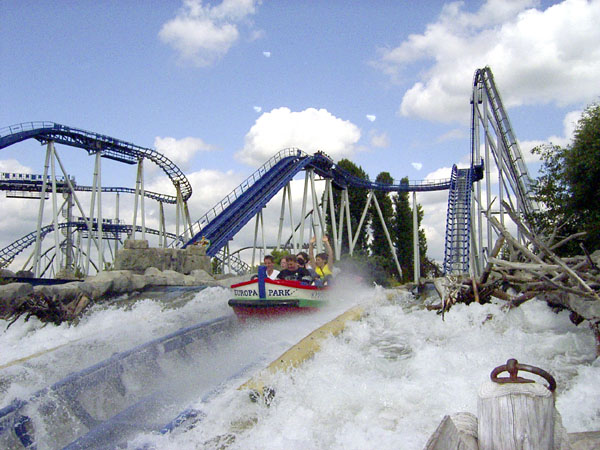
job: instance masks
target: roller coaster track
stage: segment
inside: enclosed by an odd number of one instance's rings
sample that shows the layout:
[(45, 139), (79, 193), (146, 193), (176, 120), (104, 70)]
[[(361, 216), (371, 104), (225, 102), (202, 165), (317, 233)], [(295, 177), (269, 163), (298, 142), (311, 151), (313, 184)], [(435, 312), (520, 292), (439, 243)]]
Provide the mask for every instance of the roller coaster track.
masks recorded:
[(477, 103), (483, 102), (481, 91), (485, 91), (490, 103), (493, 117), (492, 125), (502, 140), (502, 147), (493, 152), (496, 159), (500, 159), (509, 176), (509, 182), (526, 216), (539, 210), (539, 204), (531, 197), (533, 182), (529, 174), (520, 148), (509, 119), (494, 81), (493, 75), (489, 66), (476, 71), (474, 78), (474, 90), (479, 93), (477, 101), (473, 101), (472, 110), (472, 136), (475, 132), (477, 107)]
[[(0, 268), (5, 268), (13, 261), (15, 257), (31, 245), (35, 243), (36, 239), (36, 230), (17, 240), (0, 250)], [(119, 233), (130, 234), (133, 229), (133, 225), (102, 223), (103, 233), (116, 235)], [(58, 224), (58, 229), (70, 228), (75, 231), (79, 230), (84, 231), (88, 231), (86, 222), (82, 220), (80, 221), (66, 222)], [(41, 228), (41, 240), (50, 233), (54, 231), (54, 225), (50, 224)], [(157, 235), (162, 235), (162, 232), (150, 228), (146, 228), (146, 233)], [(98, 224), (96, 220), (92, 224), (92, 231), (98, 231)], [(164, 233), (171, 239), (175, 239), (177, 236), (171, 233)], [(141, 232), (143, 227), (136, 225), (136, 231)]]
[[(334, 185), (340, 188), (351, 187), (389, 192), (424, 191), (447, 190), (450, 186), (450, 180), (435, 180), (412, 183), (395, 183), (389, 184), (374, 182), (357, 177), (340, 168), (328, 157), (320, 152), (310, 156), (298, 149), (291, 148), (280, 151), (269, 160), (203, 216), (193, 224), (190, 230), (192, 237), (182, 246), (186, 247), (204, 238), (211, 242), (206, 254), (213, 256), (259, 211), (267, 204), (272, 197), (290, 181), (301, 170), (312, 169), (319, 175), (333, 180)], [(181, 237), (177, 242), (181, 243), (185, 242)], [(481, 176), (481, 170), (476, 173)]]
[[(4, 180), (0, 179), (0, 191), (42, 192), (42, 181), (20, 180)], [(175, 196), (144, 190), (144, 196), (151, 199), (164, 203), (175, 204), (177, 200)], [(101, 192), (135, 194), (136, 190), (132, 188), (120, 187), (102, 187)], [(57, 191), (60, 193), (69, 193), (69, 188), (66, 182), (61, 182), (57, 181)], [(73, 183), (73, 187), (75, 191), (92, 192), (93, 188), (92, 186), (84, 186)]]
[(171, 180), (174, 186), (180, 188), (183, 201), (187, 201), (192, 193), (191, 185), (181, 170), (169, 159), (155, 150), (138, 146), (134, 144), (104, 135), (75, 128), (51, 122), (25, 122), (0, 129), (0, 150), (22, 141), (33, 138), (43, 144), (51, 141), (62, 144), (84, 149), (90, 154), (100, 153), (102, 157), (129, 164), (135, 164), (141, 159), (149, 159), (160, 167)]
[(459, 169), (454, 165), (452, 171), (448, 200), (446, 235), (445, 245), (444, 270), (445, 274), (460, 274), (469, 272), (469, 258), (471, 231), (471, 193), (474, 173), (474, 169)]

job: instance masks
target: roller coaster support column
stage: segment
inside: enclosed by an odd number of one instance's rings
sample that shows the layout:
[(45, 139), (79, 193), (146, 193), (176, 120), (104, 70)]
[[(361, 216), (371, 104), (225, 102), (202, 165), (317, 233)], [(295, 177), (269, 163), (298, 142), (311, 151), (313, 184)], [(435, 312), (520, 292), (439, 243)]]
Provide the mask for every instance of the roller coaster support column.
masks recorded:
[(266, 254), (266, 248), (264, 232), (264, 226), (262, 210), (256, 214), (256, 218), (254, 236), (252, 256), (252, 262), (251, 264), (253, 268), (255, 265), (255, 257), (256, 247), (258, 236), (259, 224), (260, 222), (260, 228), (262, 239), (262, 254), (263, 258), (260, 257), (261, 255), (259, 251), (259, 261), (263, 261), (262, 260)]
[[(93, 218), (87, 216), (84, 212), (81, 204), (78, 198), (75, 193), (75, 190), (71, 181), (57, 152), (54, 152), (54, 156), (60, 167), (71, 194), (79, 210), (81, 215), (84, 219), (86, 223), (88, 231), (88, 243), (92, 236), (93, 230)], [(80, 237), (81, 233), (78, 231), (78, 236), (79, 240), (76, 248), (78, 248), (81, 254), (81, 246)], [(96, 240), (93, 240), (98, 250), (98, 244)], [(76, 264), (79, 265), (79, 262)]]
[[(65, 258), (65, 269), (69, 272), (74, 272), (73, 232), (73, 228), (69, 225), (66, 229), (66, 235)], [(65, 217), (68, 223), (72, 223), (73, 219), (73, 196), (71, 192), (67, 192), (62, 195), (66, 197), (66, 208), (67, 208)]]
[[(300, 221), (299, 238), (298, 246), (298, 250), (301, 248), (304, 242), (304, 232), (306, 213), (306, 205), (308, 192), (308, 188), (310, 179), (310, 174), (308, 170), (305, 173), (305, 179), (302, 204), (302, 209)], [(296, 249), (294, 253), (297, 251)]]
[(165, 219), (163, 202), (159, 202), (159, 230), (160, 234), (159, 239), (159, 247), (166, 248), (167, 248), (167, 241), (166, 234)]
[(144, 199), (143, 166), (143, 160), (141, 157), (138, 162), (136, 181), (136, 190), (134, 200), (134, 214), (133, 218), (132, 239), (135, 239), (137, 220), (138, 202), (139, 202), (141, 211), (142, 233), (142, 239), (145, 239), (145, 222)]
[(327, 178), (326, 185), (326, 191), (329, 199), (330, 215), (332, 227), (334, 250), (335, 259), (339, 261), (341, 248), (338, 242), (337, 226), (335, 212), (333, 193), (331, 180)]
[(37, 222), (36, 235), (36, 239), (34, 251), (34, 258), (33, 262), (34, 274), (36, 278), (39, 277), (39, 269), (41, 249), (41, 226), (43, 218), (44, 205), (47, 186), (47, 180), (50, 157), (52, 153), (52, 141), (48, 141), (44, 169), (43, 175), (42, 188), (40, 195), (40, 199)]
[[(118, 226), (119, 222), (119, 213), (120, 193), (118, 192), (116, 193), (115, 206), (115, 222)], [(115, 230), (115, 243), (114, 248), (115, 258), (118, 250), (119, 236), (119, 232)]]
[[(282, 194), (282, 199), (280, 213), (279, 221), (278, 234), (276, 244), (276, 250), (279, 250), (281, 242), (281, 239), (284, 221), (285, 209), (285, 203), (287, 191), (289, 188), (289, 183), (284, 186)], [(292, 234), (293, 232), (293, 225), (292, 227)]]
[(342, 190), (340, 202), (340, 212), (338, 236), (338, 242), (337, 246), (338, 250), (338, 254), (336, 254), (336, 259), (340, 260), (339, 259), (341, 255), (341, 250), (343, 238), (343, 227), (344, 217), (346, 217), (346, 221), (350, 256), (354, 255), (353, 254), (353, 250), (352, 235), (350, 214), (348, 192), (347, 188)]
[(62, 262), (60, 257), (61, 253), (60, 248), (60, 240), (58, 224), (58, 216), (57, 193), (56, 182), (55, 159), (54, 155), (55, 153), (53, 142), (48, 142), (51, 149), (51, 154), (50, 158), (51, 166), (52, 199), (53, 222), (54, 228), (55, 248), (54, 267), (55, 277), (61, 269), (61, 264)]
[[(402, 270), (399, 262), (397, 258), (396, 250), (391, 239), (388, 229), (381, 210), (376, 196), (373, 195), (373, 191), (370, 191), (370, 196), (373, 200), (379, 217), (386, 237), (397, 268), (399, 275), (401, 281), (403, 278)], [(358, 230), (357, 235), (358, 237)]]
[(312, 195), (313, 209), (313, 217), (316, 210), (317, 214), (317, 218), (318, 220), (315, 224), (315, 236), (317, 244), (317, 252), (320, 253), (323, 249), (321, 238), (325, 230), (322, 212), (318, 202), (315, 184), (314, 175), (314, 171), (310, 169), (310, 179)]
[(419, 241), (418, 218), (418, 205), (416, 199), (416, 191), (413, 191), (413, 199), (412, 203), (413, 209), (413, 259), (414, 271), (413, 276), (415, 284), (420, 282), (420, 254)]
[[(100, 193), (101, 189), (100, 182), (100, 166), (101, 154), (99, 150), (96, 154), (92, 188), (92, 192), (90, 204), (90, 210), (89, 219), (92, 224), (94, 220), (94, 212), (96, 204), (96, 195), (100, 199)], [(102, 224), (101, 209), (98, 210), (97, 224), (98, 236), (95, 240), (98, 251), (99, 262), (98, 267), (98, 271), (103, 271)], [(88, 231), (87, 249), (85, 270), (86, 274), (89, 274), (91, 242), (94, 240), (92, 228), (90, 225)]]

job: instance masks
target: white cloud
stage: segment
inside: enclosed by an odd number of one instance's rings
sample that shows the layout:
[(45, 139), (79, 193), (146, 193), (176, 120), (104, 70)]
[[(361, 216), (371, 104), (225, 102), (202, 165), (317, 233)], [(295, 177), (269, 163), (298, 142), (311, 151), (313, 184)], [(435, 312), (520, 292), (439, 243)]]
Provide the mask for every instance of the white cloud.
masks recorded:
[(410, 35), (400, 46), (382, 51), (377, 66), (396, 79), (405, 76), (407, 66), (417, 62), (426, 64), (423, 79), (413, 84), (405, 93), (399, 111), (401, 115), (445, 122), (468, 120), (469, 114), (470, 80), (478, 67), (490, 66), (503, 96), (505, 106), (554, 102), (561, 105), (583, 102), (589, 103), (600, 94), (600, 85), (596, 82), (600, 77), (600, 35), (600, 1), (589, 2), (582, 0), (567, 0), (543, 10), (533, 8), (539, 3), (533, 0), (507, 2), (500, 0), (489, 0), (475, 13), (466, 12), (463, 2), (453, 2), (444, 7), (437, 21), (428, 25), (424, 33)]
[(270, 58), (271, 56), (271, 52), (269, 51), (263, 51), (263, 55), (267, 58)]
[(376, 120), (376, 116), (375, 115), (371, 115), (370, 114), (366, 115), (367, 120), (371, 121), (369, 122), (374, 122)]
[(361, 135), (359, 128), (351, 122), (336, 117), (324, 109), (309, 108), (303, 111), (294, 112), (284, 106), (261, 115), (246, 135), (244, 148), (235, 155), (237, 159), (247, 164), (256, 166), (262, 164), (280, 150), (292, 147), (299, 148), (308, 153), (314, 153), (320, 149), (336, 160), (345, 157), (349, 157), (357, 151), (356, 144), (359, 140)]
[(256, 113), (260, 113), (262, 111), (262, 107), (258, 106), (254, 106), (253, 108)]
[(15, 173), (32, 173), (32, 169), (30, 167), (24, 166), (18, 161), (15, 159), (10, 159), (6, 160), (0, 160), (0, 172)]
[(210, 65), (227, 53), (231, 47), (239, 38), (238, 24), (256, 11), (257, 0), (224, 0), (216, 6), (204, 5), (202, 0), (185, 0), (184, 5), (175, 18), (164, 24), (159, 33), (160, 39), (174, 48), (179, 54), (181, 60), (191, 62), (199, 66), (206, 66)]
[(181, 169), (186, 169), (196, 153), (200, 151), (210, 151), (214, 150), (214, 147), (205, 143), (201, 138), (188, 137), (178, 140), (172, 137), (155, 137), (154, 146), (156, 150), (168, 158), (177, 165)]
[(422, 163), (418, 162), (415, 162), (411, 163), (412, 167), (419, 171), (422, 169), (423, 165)]
[(374, 147), (381, 148), (385, 148), (390, 146), (389, 138), (385, 132), (379, 133), (373, 130), (369, 133), (371, 141), (371, 145)]

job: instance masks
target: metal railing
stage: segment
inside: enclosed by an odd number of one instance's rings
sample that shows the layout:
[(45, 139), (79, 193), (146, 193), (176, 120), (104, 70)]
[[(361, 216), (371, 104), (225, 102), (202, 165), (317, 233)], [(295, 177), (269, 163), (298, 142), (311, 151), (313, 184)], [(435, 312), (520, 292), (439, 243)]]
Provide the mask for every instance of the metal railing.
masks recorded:
[[(191, 225), (188, 231), (192, 237), (198, 233), (216, 217), (220, 214), (253, 185), (272, 168), (283, 159), (292, 156), (304, 157), (309, 156), (301, 150), (296, 148), (289, 148), (282, 150), (272, 157), (239, 185), (224, 198), (207, 212), (199, 219)], [(183, 241), (180, 239), (176, 241), (180, 246)]]

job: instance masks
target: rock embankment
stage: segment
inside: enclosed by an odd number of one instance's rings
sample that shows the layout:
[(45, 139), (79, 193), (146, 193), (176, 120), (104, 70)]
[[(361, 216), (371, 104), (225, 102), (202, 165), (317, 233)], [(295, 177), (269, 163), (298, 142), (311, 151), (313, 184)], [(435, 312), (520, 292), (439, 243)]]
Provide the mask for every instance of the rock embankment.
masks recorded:
[[(0, 318), (6, 319), (35, 311), (45, 311), (59, 308), (65, 311), (64, 320), (68, 320), (78, 315), (89, 303), (120, 295), (143, 291), (144, 289), (165, 286), (218, 286), (227, 287), (237, 280), (232, 278), (217, 280), (211, 275), (202, 269), (193, 270), (187, 275), (171, 270), (162, 271), (153, 267), (148, 267), (142, 275), (129, 270), (118, 270), (102, 272), (95, 276), (89, 277), (82, 281), (74, 281), (56, 285), (49, 285), (33, 286), (28, 283), (11, 283), (0, 286)], [(52, 316), (62, 317), (63, 313)]]

